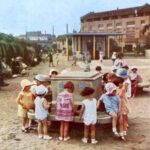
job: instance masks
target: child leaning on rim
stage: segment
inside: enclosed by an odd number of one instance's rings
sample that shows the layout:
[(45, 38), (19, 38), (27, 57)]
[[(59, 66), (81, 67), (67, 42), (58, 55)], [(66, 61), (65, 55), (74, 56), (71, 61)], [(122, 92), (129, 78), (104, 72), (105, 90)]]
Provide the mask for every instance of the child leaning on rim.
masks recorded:
[(81, 119), (83, 115), (84, 129), (84, 138), (82, 138), (82, 142), (85, 143), (89, 142), (88, 141), (89, 130), (91, 130), (91, 143), (94, 144), (98, 143), (98, 142), (95, 138), (96, 130), (97, 114), (97, 100), (93, 97), (93, 93), (95, 92), (93, 88), (87, 87), (85, 87), (81, 93), (81, 96), (85, 97), (84, 98), (83, 102), (82, 103), (82, 107), (80, 111), (80, 119)]
[(120, 99), (118, 95), (116, 93), (117, 87), (112, 83), (110, 82), (106, 84), (105, 87), (106, 90), (105, 94), (102, 95), (99, 99), (98, 103), (97, 108), (99, 108), (99, 106), (101, 103), (102, 102), (103, 102), (107, 113), (112, 117), (112, 131), (115, 136), (119, 137), (119, 135), (116, 128), (117, 124), (118, 115), (119, 109), (119, 105)]
[(36, 87), (36, 92), (35, 107), (35, 117), (38, 121), (38, 135), (41, 140), (42, 138), (46, 140), (49, 140), (53, 138), (49, 136), (48, 135), (48, 110), (50, 106), (50, 103), (48, 102), (47, 101), (44, 97), (45, 95), (48, 91), (46, 87), (42, 85)]

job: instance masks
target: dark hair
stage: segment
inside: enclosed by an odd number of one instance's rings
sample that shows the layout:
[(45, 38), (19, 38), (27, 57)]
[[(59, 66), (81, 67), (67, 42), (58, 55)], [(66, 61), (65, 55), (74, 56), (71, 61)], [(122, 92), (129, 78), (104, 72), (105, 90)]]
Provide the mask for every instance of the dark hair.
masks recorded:
[(124, 81), (124, 79), (120, 77), (117, 77), (117, 76), (111, 81), (117, 86), (119, 86), (120, 83), (121, 85)]
[(64, 89), (69, 89), (72, 93), (74, 90), (74, 84), (70, 81), (66, 82), (64, 85)]
[(120, 59), (124, 57), (124, 55), (121, 51), (119, 54), (118, 52), (117, 58), (121, 58)]
[(86, 87), (81, 91), (80, 95), (83, 96), (87, 96), (91, 95), (96, 91), (92, 88), (90, 87)]
[(56, 74), (57, 76), (58, 72), (56, 71), (52, 71), (51, 75), (52, 74)]
[(101, 66), (96, 66), (95, 70), (97, 71), (101, 71), (102, 70)]

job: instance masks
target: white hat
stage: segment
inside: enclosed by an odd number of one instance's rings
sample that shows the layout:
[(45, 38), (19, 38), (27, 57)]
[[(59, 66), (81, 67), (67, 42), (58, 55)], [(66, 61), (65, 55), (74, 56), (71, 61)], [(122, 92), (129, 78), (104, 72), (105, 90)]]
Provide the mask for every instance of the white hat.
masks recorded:
[(44, 82), (45, 80), (44, 76), (45, 75), (39, 74), (37, 75), (36, 75), (34, 79), (40, 81), (40, 82)]
[(59, 72), (55, 69), (51, 69), (49, 72), (49, 76), (53, 75), (52, 74), (52, 72), (57, 72), (57, 73)]
[(114, 83), (110, 82), (106, 84), (105, 87), (106, 91), (106, 95), (112, 94), (113, 91), (117, 89), (117, 87)]
[(35, 93), (38, 95), (44, 95), (48, 93), (48, 89), (43, 85), (40, 85), (35, 88)]
[(24, 90), (25, 87), (33, 85), (32, 84), (29, 80), (25, 79), (23, 79), (20, 84), (21, 84), (22, 89)]

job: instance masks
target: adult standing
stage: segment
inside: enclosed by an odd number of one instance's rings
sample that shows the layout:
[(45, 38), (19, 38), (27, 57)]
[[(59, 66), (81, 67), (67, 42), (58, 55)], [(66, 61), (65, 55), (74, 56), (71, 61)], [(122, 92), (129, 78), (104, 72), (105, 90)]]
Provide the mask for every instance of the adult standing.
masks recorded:
[(123, 59), (124, 56), (123, 53), (119, 53), (117, 56), (117, 58), (114, 63), (113, 66), (117, 69), (121, 68), (126, 65), (125, 61)]
[(114, 51), (111, 58), (114, 65), (114, 63), (117, 57), (117, 53), (115, 52)]
[(49, 67), (52, 67), (50, 66), (54, 67), (53, 60), (53, 56), (51, 51), (49, 54)]

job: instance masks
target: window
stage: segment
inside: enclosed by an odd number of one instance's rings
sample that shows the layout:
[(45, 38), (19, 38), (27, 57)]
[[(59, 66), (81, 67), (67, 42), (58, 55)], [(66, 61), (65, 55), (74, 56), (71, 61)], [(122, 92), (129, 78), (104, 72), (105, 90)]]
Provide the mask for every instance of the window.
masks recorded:
[(108, 23), (110, 24), (107, 24), (107, 28), (110, 29), (112, 29), (112, 23)]
[(121, 28), (122, 27), (122, 23), (121, 22), (117, 22), (119, 23), (116, 23), (116, 28)]
[(131, 22), (127, 22), (127, 27), (131, 28), (129, 27), (135, 27), (135, 22), (133, 21), (129, 21)]
[(102, 30), (104, 29), (104, 25), (103, 24), (99, 24), (98, 27), (101, 31)]

